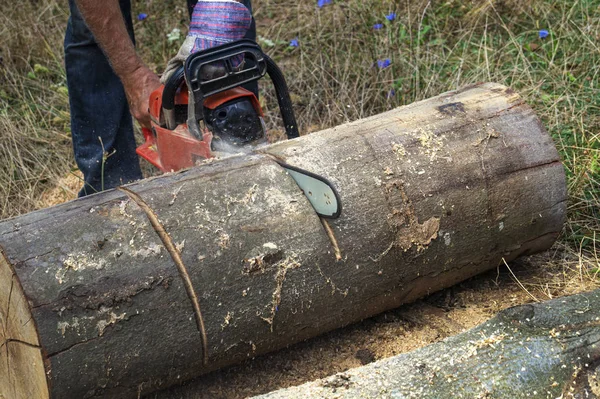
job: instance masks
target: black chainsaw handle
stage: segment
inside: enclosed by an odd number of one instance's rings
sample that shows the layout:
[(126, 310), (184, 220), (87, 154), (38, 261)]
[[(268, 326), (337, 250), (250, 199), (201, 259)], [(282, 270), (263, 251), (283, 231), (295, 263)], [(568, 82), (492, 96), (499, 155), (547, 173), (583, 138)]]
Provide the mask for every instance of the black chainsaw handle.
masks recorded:
[(175, 104), (175, 98), (179, 89), (185, 81), (184, 67), (182, 64), (169, 78), (165, 83), (162, 96), (162, 108), (165, 110), (174, 110)]
[(299, 137), (299, 132), (287, 84), (283, 74), (275, 62), (268, 56), (264, 53), (264, 57), (267, 64), (267, 72), (274, 85), (280, 110), (286, 133), (287, 138), (290, 139)]
[(182, 65), (171, 75), (164, 85), (162, 97), (162, 111), (164, 120), (164, 124), (170, 131), (176, 128), (177, 124), (175, 116), (175, 96), (185, 80), (184, 71), (184, 66)]

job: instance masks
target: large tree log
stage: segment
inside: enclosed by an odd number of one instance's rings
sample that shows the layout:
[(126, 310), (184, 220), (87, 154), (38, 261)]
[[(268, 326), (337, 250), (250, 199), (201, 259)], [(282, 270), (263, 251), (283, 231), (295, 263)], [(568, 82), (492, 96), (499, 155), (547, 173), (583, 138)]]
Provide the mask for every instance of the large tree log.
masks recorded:
[(330, 398), (515, 398), (552, 399), (559, 398), (600, 398), (600, 289), (592, 292), (536, 304), (522, 305), (505, 310), (489, 321), (466, 332), (412, 352), (385, 359), (325, 379), (255, 397), (259, 399)]
[[(127, 191), (111, 191), (0, 223), (0, 325), (0, 397), (69, 397), (128, 396), (152, 391), (259, 354), (274, 350), (379, 313), (497, 266), (501, 261), (548, 248), (559, 234), (565, 217), (566, 186), (564, 172), (554, 145), (532, 110), (511, 90), (497, 84), (484, 84), (450, 93), (357, 122), (264, 148), (260, 154), (233, 157), (180, 173), (130, 184)], [(294, 182), (272, 158), (280, 159), (330, 178), (338, 188), (345, 208), (340, 219), (330, 221), (331, 235)]]

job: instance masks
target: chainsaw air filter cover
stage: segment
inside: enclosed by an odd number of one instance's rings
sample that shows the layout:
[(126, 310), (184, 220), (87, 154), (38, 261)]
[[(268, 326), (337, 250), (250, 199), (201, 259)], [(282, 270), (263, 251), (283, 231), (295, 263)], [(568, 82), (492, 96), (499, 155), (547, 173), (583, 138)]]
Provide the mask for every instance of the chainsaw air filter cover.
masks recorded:
[(237, 146), (242, 146), (265, 137), (264, 123), (248, 97), (244, 97), (229, 101), (212, 109), (205, 108), (205, 121), (213, 135), (213, 146), (218, 146), (225, 143)]

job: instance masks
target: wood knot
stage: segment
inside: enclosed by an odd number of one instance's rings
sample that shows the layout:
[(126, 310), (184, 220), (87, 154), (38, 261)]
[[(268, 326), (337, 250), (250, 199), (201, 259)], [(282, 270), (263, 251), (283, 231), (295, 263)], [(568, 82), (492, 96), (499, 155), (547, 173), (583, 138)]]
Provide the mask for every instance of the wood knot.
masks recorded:
[(460, 102), (455, 102), (457, 103), (452, 103), (444, 105), (437, 107), (438, 111), (443, 114), (446, 115), (451, 116), (455, 116), (460, 113), (464, 114), (465, 113), (464, 104)]

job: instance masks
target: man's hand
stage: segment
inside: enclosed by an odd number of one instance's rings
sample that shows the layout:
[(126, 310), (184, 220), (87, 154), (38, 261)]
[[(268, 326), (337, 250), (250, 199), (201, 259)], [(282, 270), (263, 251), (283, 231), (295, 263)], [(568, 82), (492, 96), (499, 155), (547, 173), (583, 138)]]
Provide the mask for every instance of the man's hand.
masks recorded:
[(128, 75), (121, 78), (124, 86), (130, 109), (131, 114), (143, 127), (150, 128), (149, 99), (152, 92), (160, 86), (160, 81), (157, 75), (145, 66), (140, 67)]
[(125, 24), (118, 0), (76, 0), (77, 6), (97, 42), (105, 53), (114, 71), (122, 81), (129, 104), (132, 115), (139, 121), (142, 126), (150, 127), (150, 118), (148, 110), (149, 96), (160, 84), (158, 76), (151, 71), (142, 61), (137, 54)]

